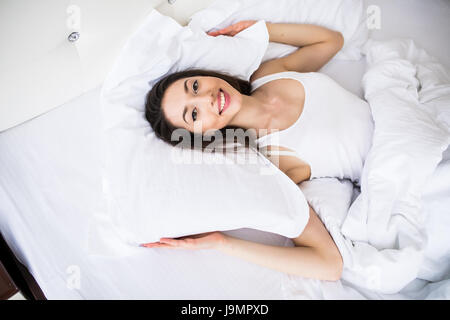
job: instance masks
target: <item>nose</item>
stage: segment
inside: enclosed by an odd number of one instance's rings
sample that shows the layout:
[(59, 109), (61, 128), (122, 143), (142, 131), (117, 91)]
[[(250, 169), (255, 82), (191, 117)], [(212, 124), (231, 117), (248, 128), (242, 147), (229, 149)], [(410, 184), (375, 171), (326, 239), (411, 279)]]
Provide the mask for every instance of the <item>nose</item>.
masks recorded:
[(196, 108), (201, 108), (201, 109), (205, 108), (205, 110), (212, 110), (214, 113), (214, 110), (217, 98), (217, 95), (214, 94), (214, 90), (210, 90), (210, 91), (200, 94), (194, 97), (192, 103), (198, 107)]

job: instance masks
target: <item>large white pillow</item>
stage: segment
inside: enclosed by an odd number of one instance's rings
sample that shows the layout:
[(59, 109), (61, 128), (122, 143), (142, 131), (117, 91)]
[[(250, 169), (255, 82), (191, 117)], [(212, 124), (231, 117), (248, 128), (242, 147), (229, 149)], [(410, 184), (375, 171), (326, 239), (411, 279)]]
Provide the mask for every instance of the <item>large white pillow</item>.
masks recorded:
[[(341, 32), (344, 37), (344, 46), (334, 58), (344, 60), (359, 60), (362, 54), (363, 46), (368, 38), (368, 29), (366, 25), (366, 18), (363, 0), (276, 0), (216, 0), (211, 6), (192, 15), (188, 26), (205, 31), (220, 29), (242, 20), (263, 20), (274, 23), (303, 23), (320, 25)], [(263, 61), (287, 55), (298, 49), (294, 46), (271, 42), (264, 56)]]
[(99, 208), (91, 229), (103, 240), (109, 239), (111, 247), (123, 249), (140, 243), (157, 241), (162, 237), (174, 237), (216, 230), (251, 228), (280, 234), (287, 237), (296, 237), (302, 232), (309, 218), (308, 205), (302, 193), (294, 183), (263, 156), (255, 153), (252, 162), (244, 164), (240, 155), (234, 161), (221, 155), (215, 155), (209, 163), (188, 163), (178, 160), (193, 155), (199, 159), (206, 155), (198, 151), (183, 151), (167, 144), (157, 138), (144, 116), (145, 97), (152, 84), (167, 73), (191, 67), (205, 68), (226, 72), (248, 79), (260, 63), (268, 44), (268, 34), (264, 21), (259, 22), (234, 37), (211, 37), (200, 31), (181, 26), (171, 18), (162, 15), (155, 10), (149, 16), (142, 27), (130, 38), (105, 82), (101, 96), (103, 115), (103, 144), (104, 148), (103, 177), (106, 208)]

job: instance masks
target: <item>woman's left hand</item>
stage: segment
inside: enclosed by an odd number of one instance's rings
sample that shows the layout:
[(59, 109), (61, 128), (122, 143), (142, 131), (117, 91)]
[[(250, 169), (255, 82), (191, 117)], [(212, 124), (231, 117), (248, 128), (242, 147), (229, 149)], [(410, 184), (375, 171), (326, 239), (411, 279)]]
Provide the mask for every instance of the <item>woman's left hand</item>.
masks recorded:
[(212, 31), (207, 33), (208, 35), (213, 36), (223, 35), (228, 36), (233, 36), (245, 29), (248, 28), (257, 22), (256, 20), (244, 20), (217, 31)]
[(141, 244), (142, 247), (153, 248), (164, 248), (187, 249), (217, 249), (224, 245), (226, 241), (227, 236), (220, 232), (216, 231), (212, 232), (205, 233), (182, 237), (176, 238), (161, 238), (159, 242), (155, 242), (151, 243)]

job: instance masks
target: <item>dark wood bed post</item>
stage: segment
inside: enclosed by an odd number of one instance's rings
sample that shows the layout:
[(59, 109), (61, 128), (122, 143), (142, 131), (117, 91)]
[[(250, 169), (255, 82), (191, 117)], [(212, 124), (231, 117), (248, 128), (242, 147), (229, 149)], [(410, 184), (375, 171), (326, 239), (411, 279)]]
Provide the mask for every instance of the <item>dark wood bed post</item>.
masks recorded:
[(46, 298), (36, 281), (27, 269), (15, 256), (3, 237), (3, 236), (0, 232), (0, 260), (4, 267), (9, 276), (25, 298), (31, 300), (46, 300)]

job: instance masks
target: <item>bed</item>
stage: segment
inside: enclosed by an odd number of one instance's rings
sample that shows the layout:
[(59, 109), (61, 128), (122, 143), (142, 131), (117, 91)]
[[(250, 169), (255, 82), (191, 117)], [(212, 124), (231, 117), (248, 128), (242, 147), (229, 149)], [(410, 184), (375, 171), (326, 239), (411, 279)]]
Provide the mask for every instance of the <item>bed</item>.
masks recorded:
[[(100, 155), (100, 116), (99, 99), (101, 84), (93, 82), (88, 90), (71, 98), (57, 107), (48, 108), (36, 117), (28, 113), (26, 121), (20, 121), (0, 132), (0, 230), (6, 244), (2, 247), (2, 262), (29, 299), (296, 299), (410, 299), (450, 297), (450, 287), (447, 281), (432, 283), (418, 279), (398, 294), (382, 295), (339, 281), (335, 283), (305, 279), (294, 283), (288, 275), (257, 266), (214, 251), (180, 251), (158, 264), (158, 251), (145, 251), (126, 259), (88, 255), (86, 247), (90, 217), (101, 194)], [(412, 38), (450, 69), (450, 45), (446, 39), (450, 38), (449, 2), (444, 0), (424, 1), (366, 1), (366, 5), (379, 5), (383, 19), (381, 29), (372, 31), (371, 37), (375, 39), (388, 39), (394, 36)], [(438, 252), (428, 252), (429, 256), (449, 253), (450, 203), (450, 153), (448, 149), (427, 187), (424, 208), (430, 213), (426, 228), (435, 236), (428, 241), (443, 244)], [(332, 61), (321, 70), (337, 81), (345, 88), (363, 97), (361, 80), (365, 70), (365, 60), (355, 61)], [(288, 239), (276, 234), (249, 229), (241, 229), (226, 232), (241, 238), (276, 245), (289, 245)], [(180, 0), (172, 4), (163, 2), (156, 7), (161, 13), (172, 16), (184, 24), (188, 16), (195, 11), (189, 2)], [(209, 2), (204, 0), (195, 10), (205, 7)], [(441, 276), (449, 279), (449, 274)], [(286, 291), (287, 283), (291, 289)]]

